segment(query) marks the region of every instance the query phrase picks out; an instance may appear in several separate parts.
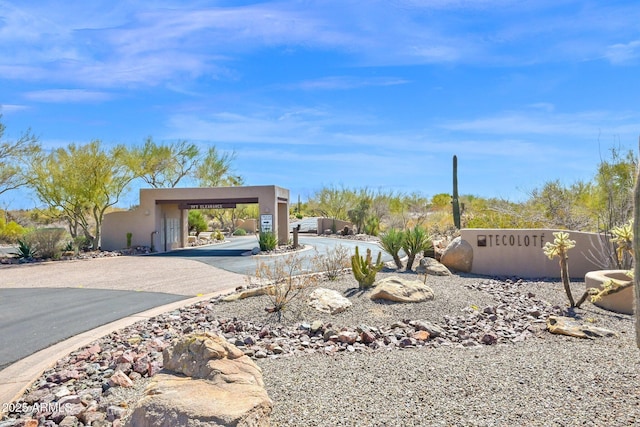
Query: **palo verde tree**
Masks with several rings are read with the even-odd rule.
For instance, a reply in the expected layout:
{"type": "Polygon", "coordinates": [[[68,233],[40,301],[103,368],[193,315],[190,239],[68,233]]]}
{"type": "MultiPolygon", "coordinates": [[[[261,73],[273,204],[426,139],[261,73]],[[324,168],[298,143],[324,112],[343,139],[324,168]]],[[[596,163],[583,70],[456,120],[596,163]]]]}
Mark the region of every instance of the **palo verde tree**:
{"type": "Polygon", "coordinates": [[[195,179],[201,187],[231,186],[242,185],[243,181],[242,177],[233,173],[232,163],[235,158],[235,153],[221,153],[214,147],[209,148],[206,153],[202,153],[196,144],[183,140],[164,143],[156,143],[150,136],[142,146],[133,148],[129,151],[126,163],[136,177],[141,179],[153,188],[174,188],[184,179],[189,177],[195,179]]]}
{"type": "Polygon", "coordinates": [[[127,165],[135,176],[140,178],[153,188],[174,188],[184,178],[190,174],[198,162],[199,151],[196,145],[183,140],[164,144],[158,144],[149,136],[142,147],[133,147],[127,154],[127,165]]]}
{"type": "Polygon", "coordinates": [[[124,146],[119,145],[106,151],[99,140],[95,140],[85,145],[70,144],[65,148],[59,148],[48,154],[40,152],[31,157],[28,173],[29,185],[34,191],[38,198],[54,212],[58,212],[59,218],[67,221],[70,233],[75,240],[81,232],[95,250],[99,245],[101,228],[106,210],[118,203],[120,197],[134,176],[125,164],[129,153],[124,146]]]}
{"type": "Polygon", "coordinates": [[[232,163],[236,157],[235,152],[229,153],[220,153],[215,147],[211,147],[203,157],[199,158],[197,165],[194,170],[193,176],[198,182],[200,187],[236,186],[242,185],[245,182],[242,176],[233,173],[232,163]]]}
{"type": "Polygon", "coordinates": [[[5,131],[5,125],[0,121],[0,194],[20,187],[26,184],[25,174],[22,173],[22,166],[26,158],[36,153],[39,149],[39,145],[36,137],[28,131],[24,133],[16,140],[7,140],[3,139],[5,131]]]}

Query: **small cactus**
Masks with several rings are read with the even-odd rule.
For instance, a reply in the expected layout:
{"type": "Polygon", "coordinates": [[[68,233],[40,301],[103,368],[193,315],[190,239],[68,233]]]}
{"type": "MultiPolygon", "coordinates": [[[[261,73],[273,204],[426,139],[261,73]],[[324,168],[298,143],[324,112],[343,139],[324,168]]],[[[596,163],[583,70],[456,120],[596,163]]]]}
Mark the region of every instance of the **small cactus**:
{"type": "Polygon", "coordinates": [[[457,157],[455,154],[453,157],[453,186],[452,205],[454,224],[457,229],[461,229],[461,214],[459,198],[458,192],[457,161],[457,157]]]}
{"type": "Polygon", "coordinates": [[[366,257],[364,258],[360,256],[358,247],[356,245],[355,254],[351,258],[351,263],[354,277],[355,277],[359,284],[359,288],[363,289],[371,287],[375,281],[376,274],[384,267],[381,260],[382,253],[380,251],[375,264],[372,263],[371,249],[367,249],[366,257]]]}

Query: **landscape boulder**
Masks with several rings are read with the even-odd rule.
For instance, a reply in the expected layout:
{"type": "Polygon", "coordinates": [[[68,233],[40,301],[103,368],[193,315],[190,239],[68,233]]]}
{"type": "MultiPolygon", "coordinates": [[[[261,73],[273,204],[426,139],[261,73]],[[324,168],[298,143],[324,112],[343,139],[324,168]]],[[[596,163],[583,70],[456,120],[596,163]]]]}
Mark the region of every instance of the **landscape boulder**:
{"type": "Polygon", "coordinates": [[[370,296],[371,300],[382,299],[391,301],[404,303],[415,302],[420,302],[434,299],[434,294],[431,288],[419,280],[408,279],[396,276],[392,276],[380,280],[376,282],[374,287],[370,296]]]}
{"type": "Polygon", "coordinates": [[[247,356],[243,352],[223,338],[209,333],[187,335],[163,351],[164,370],[153,378],[147,387],[145,395],[135,406],[127,425],[131,427],[226,426],[250,427],[270,425],[269,417],[273,404],[266,392],[260,368],[247,356]]]}
{"type": "Polygon", "coordinates": [[[443,252],[440,258],[441,263],[450,269],[467,273],[471,271],[473,260],[473,249],[470,243],[460,237],[455,237],[448,245],[443,252]]]}
{"type": "Polygon", "coordinates": [[[549,316],[547,320],[547,328],[551,333],[565,335],[573,337],[594,339],[595,338],[616,336],[617,334],[613,331],[603,328],[581,324],[574,319],[569,317],[557,316],[549,316]]]}
{"type": "Polygon", "coordinates": [[[450,276],[451,274],[450,270],[445,266],[434,258],[428,257],[424,257],[420,259],[419,265],[415,269],[416,273],[421,274],[433,275],[438,276],[450,276]]]}
{"type": "Polygon", "coordinates": [[[337,291],[324,288],[316,288],[309,296],[308,305],[321,312],[335,314],[345,311],[352,306],[352,302],[337,291]]]}

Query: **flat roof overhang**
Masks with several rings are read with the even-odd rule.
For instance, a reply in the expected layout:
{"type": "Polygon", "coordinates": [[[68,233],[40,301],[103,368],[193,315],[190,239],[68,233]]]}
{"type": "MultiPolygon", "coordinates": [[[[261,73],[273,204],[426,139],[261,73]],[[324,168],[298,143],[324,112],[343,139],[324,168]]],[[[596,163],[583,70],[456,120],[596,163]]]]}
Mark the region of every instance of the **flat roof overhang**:
{"type": "Polygon", "coordinates": [[[167,199],[155,200],[156,204],[177,204],[180,209],[213,209],[236,208],[237,204],[254,204],[259,202],[258,197],[243,197],[239,198],[234,198],[188,199],[167,199]]]}

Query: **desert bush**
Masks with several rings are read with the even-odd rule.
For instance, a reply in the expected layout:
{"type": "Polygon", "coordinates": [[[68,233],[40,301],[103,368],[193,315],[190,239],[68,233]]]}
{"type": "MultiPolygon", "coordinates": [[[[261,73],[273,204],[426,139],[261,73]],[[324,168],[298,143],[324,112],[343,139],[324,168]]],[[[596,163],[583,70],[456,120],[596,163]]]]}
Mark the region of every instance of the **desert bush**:
{"type": "Polygon", "coordinates": [[[243,236],[247,235],[246,229],[238,228],[234,230],[232,234],[235,236],[243,236]]]}
{"type": "Polygon", "coordinates": [[[25,237],[26,242],[36,251],[38,257],[46,259],[50,258],[53,259],[58,259],[65,243],[67,232],[61,228],[41,228],[28,233],[25,237]]]}
{"type": "Polygon", "coordinates": [[[380,231],[380,221],[378,217],[374,216],[369,216],[366,221],[364,230],[365,234],[367,234],[373,236],[378,236],[378,235],[380,231]]]}
{"type": "Polygon", "coordinates": [[[0,241],[8,243],[16,243],[18,240],[20,238],[27,233],[27,229],[26,229],[19,224],[13,221],[7,223],[2,219],[0,219],[0,241]]]}
{"type": "Polygon", "coordinates": [[[258,240],[261,251],[269,251],[274,250],[277,246],[278,242],[277,237],[274,232],[260,232],[259,235],[258,240]]]}
{"type": "Polygon", "coordinates": [[[403,248],[405,236],[405,232],[392,228],[383,233],[380,239],[380,243],[383,249],[392,256],[397,268],[402,270],[403,265],[399,255],[400,250],[403,248]]]}
{"type": "Polygon", "coordinates": [[[212,238],[217,241],[223,241],[224,239],[225,238],[223,233],[218,229],[217,231],[216,229],[212,235],[212,238]]]}
{"type": "Polygon", "coordinates": [[[294,299],[299,298],[317,284],[317,277],[313,275],[302,275],[303,272],[308,270],[304,264],[305,260],[296,253],[277,258],[273,262],[269,263],[262,261],[258,263],[255,274],[258,281],[269,285],[267,294],[271,303],[270,307],[266,307],[266,311],[273,314],[278,322],[281,322],[287,318],[286,311],[294,299]]]}
{"type": "Polygon", "coordinates": [[[313,263],[317,270],[325,272],[326,276],[329,280],[334,280],[350,266],[349,259],[349,252],[347,248],[342,245],[337,245],[323,254],[316,254],[313,259],[313,263]]]}
{"type": "Polygon", "coordinates": [[[423,227],[419,226],[416,226],[411,229],[405,230],[404,234],[403,249],[408,256],[406,268],[407,270],[411,270],[415,259],[417,255],[431,248],[432,244],[431,238],[423,227]]]}
{"type": "Polygon", "coordinates": [[[207,230],[208,228],[207,222],[203,214],[200,210],[190,210],[188,214],[188,226],[189,232],[194,232],[197,237],[200,233],[207,230]]]}
{"type": "Polygon", "coordinates": [[[356,246],[355,253],[351,258],[352,271],[355,278],[358,282],[360,289],[365,289],[371,287],[375,281],[376,273],[382,269],[383,265],[381,261],[382,252],[378,252],[378,256],[375,264],[373,264],[372,259],[371,250],[367,249],[365,257],[360,256],[358,246],[356,246]]]}

